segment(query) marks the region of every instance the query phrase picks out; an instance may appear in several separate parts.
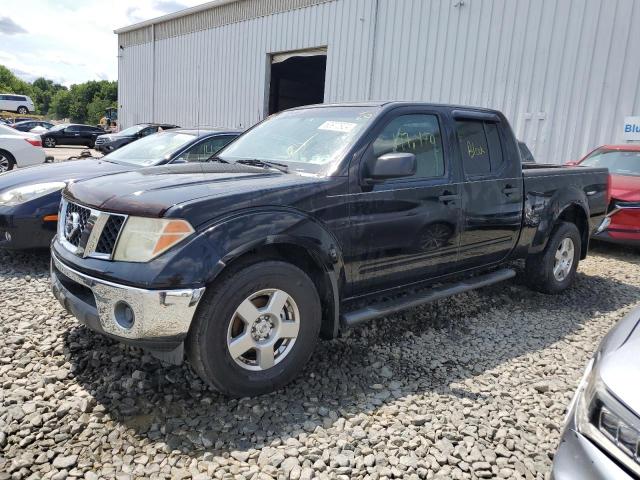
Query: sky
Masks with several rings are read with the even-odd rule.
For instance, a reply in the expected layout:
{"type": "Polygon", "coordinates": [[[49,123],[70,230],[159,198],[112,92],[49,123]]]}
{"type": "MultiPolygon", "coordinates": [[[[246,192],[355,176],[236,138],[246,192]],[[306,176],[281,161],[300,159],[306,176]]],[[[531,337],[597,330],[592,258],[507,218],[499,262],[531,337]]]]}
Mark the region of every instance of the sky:
{"type": "Polygon", "coordinates": [[[112,30],[206,2],[204,0],[0,0],[0,65],[6,66],[22,79],[30,81],[42,76],[68,86],[90,80],[117,80],[117,37],[112,30]]]}

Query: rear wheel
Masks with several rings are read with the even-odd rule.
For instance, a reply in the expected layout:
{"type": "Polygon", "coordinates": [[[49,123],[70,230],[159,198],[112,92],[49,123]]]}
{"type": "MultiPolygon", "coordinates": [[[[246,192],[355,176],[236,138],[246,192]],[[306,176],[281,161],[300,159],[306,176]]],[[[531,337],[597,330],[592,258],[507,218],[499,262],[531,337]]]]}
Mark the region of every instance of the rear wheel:
{"type": "Polygon", "coordinates": [[[314,283],[302,270],[290,264],[279,261],[264,261],[231,270],[208,289],[198,309],[188,339],[188,353],[190,362],[201,377],[215,389],[231,396],[253,396],[273,391],[287,384],[297,375],[307,362],[317,341],[321,320],[321,305],[314,283]]]}
{"type": "Polygon", "coordinates": [[[541,253],[529,256],[526,262],[526,274],[529,285],[534,289],[541,292],[553,294],[561,292],[567,288],[573,283],[581,254],[581,239],[580,232],[574,223],[562,222],[555,227],[546,247],[541,253]]]}
{"type": "Polygon", "coordinates": [[[17,110],[17,113],[22,114],[28,114],[29,112],[28,108],[24,106],[19,106],[17,110]]]}
{"type": "Polygon", "coordinates": [[[15,166],[15,158],[8,152],[0,150],[0,173],[12,170],[15,166]]]}

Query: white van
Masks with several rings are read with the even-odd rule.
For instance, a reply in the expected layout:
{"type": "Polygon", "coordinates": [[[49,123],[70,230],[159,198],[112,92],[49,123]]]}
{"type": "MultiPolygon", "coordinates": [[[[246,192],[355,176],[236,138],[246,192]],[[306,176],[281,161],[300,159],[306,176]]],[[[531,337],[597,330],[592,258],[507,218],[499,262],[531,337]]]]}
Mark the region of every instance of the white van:
{"type": "Polygon", "coordinates": [[[8,94],[0,94],[0,110],[11,111],[16,112],[20,114],[27,114],[34,111],[35,109],[33,102],[30,97],[24,95],[8,94]]]}

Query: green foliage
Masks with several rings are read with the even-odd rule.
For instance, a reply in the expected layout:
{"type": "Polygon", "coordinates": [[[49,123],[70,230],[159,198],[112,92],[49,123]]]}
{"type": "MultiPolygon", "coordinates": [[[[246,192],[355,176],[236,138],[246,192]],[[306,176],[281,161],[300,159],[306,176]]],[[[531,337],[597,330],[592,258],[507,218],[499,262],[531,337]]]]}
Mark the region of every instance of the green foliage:
{"type": "Polygon", "coordinates": [[[38,78],[32,83],[26,82],[18,78],[7,68],[0,64],[0,92],[21,94],[30,96],[34,102],[38,114],[57,119],[69,118],[72,122],[93,124],[97,124],[104,115],[106,108],[117,106],[117,81],[90,81],[75,85],[69,88],[44,78],[38,78]]]}

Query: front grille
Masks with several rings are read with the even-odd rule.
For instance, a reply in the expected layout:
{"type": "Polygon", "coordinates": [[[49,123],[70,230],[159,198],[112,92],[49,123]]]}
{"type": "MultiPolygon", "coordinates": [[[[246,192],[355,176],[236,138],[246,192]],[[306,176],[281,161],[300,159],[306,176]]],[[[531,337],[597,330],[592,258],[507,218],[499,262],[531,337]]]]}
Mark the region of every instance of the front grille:
{"type": "Polygon", "coordinates": [[[99,139],[96,139],[95,144],[98,145],[102,144],[106,142],[106,140],[101,138],[97,138],[99,139]]]}
{"type": "Polygon", "coordinates": [[[76,204],[68,203],[64,220],[63,229],[63,233],[67,241],[74,246],[78,247],[83,234],[88,226],[88,221],[91,214],[91,210],[76,204]]]}
{"type": "Polygon", "coordinates": [[[61,206],[62,221],[58,223],[58,235],[62,244],[66,249],[79,256],[106,259],[111,259],[115,250],[120,232],[124,226],[127,216],[119,214],[113,214],[81,206],[70,202],[63,198],[61,206]]]}
{"type": "Polygon", "coordinates": [[[120,215],[110,215],[109,218],[105,224],[95,250],[96,253],[112,255],[121,229],[124,223],[125,217],[120,215]]]}

